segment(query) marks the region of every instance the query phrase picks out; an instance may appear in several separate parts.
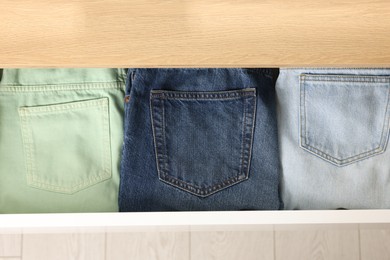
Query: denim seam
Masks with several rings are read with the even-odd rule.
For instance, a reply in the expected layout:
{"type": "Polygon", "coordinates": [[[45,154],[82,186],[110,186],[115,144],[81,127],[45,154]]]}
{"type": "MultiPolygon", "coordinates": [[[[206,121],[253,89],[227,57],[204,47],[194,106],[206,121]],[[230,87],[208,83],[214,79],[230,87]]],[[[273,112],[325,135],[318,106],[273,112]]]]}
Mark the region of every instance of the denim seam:
{"type": "Polygon", "coordinates": [[[221,190],[239,183],[240,182],[244,181],[244,179],[239,179],[239,176],[234,176],[227,179],[207,188],[208,192],[209,193],[204,193],[205,188],[200,188],[194,185],[189,184],[186,182],[169,175],[167,175],[164,179],[160,179],[164,182],[178,188],[190,193],[204,198],[216,193],[217,192],[221,191],[221,190]],[[191,191],[193,190],[198,190],[196,191],[191,191]]]}
{"type": "Polygon", "coordinates": [[[164,147],[164,152],[165,150],[165,144],[164,135],[162,138],[160,133],[159,135],[157,132],[158,127],[159,129],[163,128],[162,124],[163,124],[162,120],[160,119],[158,123],[154,115],[158,112],[154,110],[159,108],[158,107],[158,106],[163,107],[162,100],[157,100],[157,101],[159,105],[154,105],[155,102],[152,93],[150,96],[150,107],[152,124],[153,136],[155,150],[156,156],[156,164],[157,168],[158,176],[160,180],[166,175],[167,167],[166,161],[164,158],[165,154],[163,151],[163,154],[159,153],[158,143],[161,143],[164,147]]]}
{"type": "Polygon", "coordinates": [[[252,122],[250,129],[251,129],[251,135],[248,158],[247,168],[246,179],[250,178],[249,177],[250,168],[252,155],[252,150],[254,139],[254,134],[256,118],[257,107],[256,106],[256,96],[254,96],[254,99],[252,103],[253,108],[251,109],[253,110],[252,117],[250,121],[252,122]]]}
{"type": "Polygon", "coordinates": [[[169,166],[167,150],[166,140],[166,136],[165,115],[165,105],[164,100],[161,101],[162,117],[162,132],[163,136],[162,141],[163,139],[163,149],[164,153],[163,154],[164,166],[164,170],[163,174],[166,175],[168,175],[169,166]]]}
{"type": "Polygon", "coordinates": [[[390,129],[389,127],[390,121],[390,83],[389,81],[388,88],[388,94],[386,110],[385,118],[386,122],[383,129],[382,130],[382,136],[383,140],[382,140],[384,149],[385,151],[388,142],[390,129]],[[384,137],[383,135],[384,131],[385,133],[387,128],[387,133],[384,137]]]}
{"type": "Polygon", "coordinates": [[[303,137],[306,144],[306,136],[308,136],[308,133],[306,125],[306,93],[305,88],[302,80],[301,90],[302,92],[302,85],[303,87],[303,91],[301,97],[303,96],[303,114],[301,122],[303,124],[301,128],[301,132],[303,126],[304,132],[305,135],[303,137]]]}
{"type": "Polygon", "coordinates": [[[336,75],[333,77],[340,77],[340,79],[325,79],[330,76],[325,76],[322,78],[314,78],[311,76],[302,76],[301,79],[306,80],[321,82],[349,82],[353,83],[357,82],[368,83],[389,83],[390,79],[389,77],[385,77],[381,78],[368,76],[366,77],[357,76],[355,77],[336,75]],[[306,79],[306,78],[310,78],[311,79],[306,79]]]}
{"type": "MultiPolygon", "coordinates": [[[[111,177],[111,160],[109,122],[108,98],[104,98],[100,100],[86,101],[78,101],[81,102],[85,102],[85,109],[96,108],[101,108],[105,109],[102,114],[102,120],[104,136],[106,136],[103,141],[103,170],[99,172],[95,175],[75,184],[70,187],[65,187],[53,184],[49,181],[42,180],[36,173],[36,165],[34,153],[34,141],[31,133],[32,129],[28,127],[29,123],[27,122],[27,118],[31,118],[32,115],[28,112],[28,108],[25,107],[19,108],[19,114],[22,119],[22,135],[26,141],[23,141],[27,156],[26,160],[27,162],[27,182],[29,186],[46,190],[71,194],[88,187],[94,185],[111,177]]],[[[56,106],[58,109],[56,113],[61,113],[75,110],[67,104],[64,104],[62,105],[49,105],[50,106],[56,106]],[[64,108],[60,109],[63,105],[64,108]]],[[[84,104],[80,103],[74,109],[79,109],[84,104]]],[[[43,109],[45,107],[38,107],[43,109]]],[[[30,109],[35,109],[35,107],[30,109]]],[[[38,111],[39,115],[40,111],[38,111]]]]}
{"type": "Polygon", "coordinates": [[[247,106],[248,107],[252,110],[252,113],[246,113],[245,118],[244,124],[245,128],[245,132],[243,138],[244,147],[243,154],[243,160],[242,165],[244,166],[240,176],[245,177],[241,180],[247,180],[249,177],[249,167],[251,155],[251,151],[253,140],[253,134],[255,118],[255,105],[252,103],[256,103],[256,99],[252,97],[253,101],[251,102],[250,98],[245,99],[244,102],[245,104],[248,103],[247,106]],[[246,147],[249,143],[249,146],[246,150],[246,147]],[[250,136],[247,136],[248,133],[250,133],[250,136]]]}
{"type": "Polygon", "coordinates": [[[218,98],[210,99],[191,99],[187,98],[187,99],[182,98],[184,99],[174,98],[165,98],[168,100],[190,100],[188,101],[193,100],[198,100],[203,101],[201,100],[210,101],[219,101],[232,100],[241,99],[239,98],[230,98],[216,99],[218,98]]]}
{"type": "MultiPolygon", "coordinates": [[[[232,70],[236,70],[244,73],[248,71],[251,72],[255,72],[262,75],[268,75],[272,74],[272,70],[277,69],[275,68],[221,68],[223,69],[232,70]]],[[[210,68],[183,68],[185,69],[177,68],[158,68],[158,70],[162,71],[181,70],[193,71],[206,70],[206,69],[210,70],[210,68]]],[[[149,68],[143,68],[143,70],[149,70],[149,68]]],[[[153,69],[152,67],[151,70],[153,69]]]]}
{"type": "Polygon", "coordinates": [[[341,160],[333,157],[311,146],[307,145],[308,146],[303,146],[304,149],[309,151],[328,161],[329,161],[338,166],[342,166],[346,165],[372,157],[372,156],[380,154],[384,152],[384,148],[376,148],[373,150],[351,157],[344,159],[341,160]]]}
{"type": "Polygon", "coordinates": [[[244,155],[245,135],[246,125],[245,127],[246,121],[246,108],[247,106],[245,101],[244,99],[243,106],[243,114],[242,131],[241,148],[240,166],[240,169],[237,176],[240,176],[242,173],[243,164],[244,159],[244,155]]]}
{"type": "Polygon", "coordinates": [[[152,93],[150,93],[149,102],[150,115],[151,119],[151,124],[153,136],[153,141],[155,153],[156,165],[157,170],[159,178],[160,180],[160,171],[161,173],[160,165],[159,161],[160,161],[159,155],[157,147],[157,138],[155,128],[156,128],[155,123],[156,125],[154,114],[153,96],[152,93]]]}
{"type": "Polygon", "coordinates": [[[58,185],[54,185],[46,182],[37,180],[36,176],[34,175],[30,176],[30,180],[29,185],[32,187],[61,193],[72,194],[76,192],[80,189],[81,190],[88,187],[92,186],[107,179],[111,177],[111,173],[104,170],[105,171],[100,171],[99,174],[93,176],[88,178],[84,181],[80,182],[76,185],[72,186],[72,188],[65,188],[58,185]]]}
{"type": "MultiPolygon", "coordinates": [[[[34,86],[38,87],[45,86],[59,86],[78,85],[84,85],[109,84],[124,83],[124,81],[122,80],[115,80],[113,81],[93,81],[81,82],[83,81],[77,82],[73,82],[53,83],[49,83],[51,84],[44,83],[40,84],[28,83],[27,84],[23,83],[6,83],[1,86],[17,87],[21,87],[28,86],[32,87],[34,86]]],[[[119,78],[121,77],[119,74],[119,78]]]]}
{"type": "Polygon", "coordinates": [[[106,151],[106,155],[104,156],[103,157],[104,163],[103,168],[105,168],[106,176],[105,174],[105,179],[101,180],[110,179],[112,176],[112,159],[111,138],[111,131],[110,126],[111,128],[110,121],[110,102],[108,98],[107,97],[107,102],[103,104],[103,108],[104,110],[102,114],[103,126],[103,132],[106,137],[104,141],[103,139],[104,144],[103,145],[103,149],[105,148],[109,151],[106,151]]]}
{"type": "Polygon", "coordinates": [[[308,73],[302,72],[300,75],[300,77],[311,78],[352,78],[368,78],[389,79],[390,77],[390,75],[374,75],[356,74],[341,74],[343,73],[335,74],[320,74],[313,72],[315,73],[308,73]]]}
{"type": "Polygon", "coordinates": [[[326,160],[338,166],[344,166],[355,162],[361,160],[365,159],[384,152],[389,133],[389,107],[390,91],[390,87],[388,87],[388,94],[386,108],[385,116],[383,124],[380,142],[378,147],[367,151],[362,152],[344,159],[338,159],[308,144],[307,139],[308,134],[306,124],[306,93],[305,86],[306,78],[304,75],[300,77],[301,105],[300,113],[302,118],[301,123],[301,135],[300,133],[301,140],[300,144],[302,148],[312,153],[317,155],[321,158],[326,160]],[[302,136],[303,131],[306,135],[302,136]],[[383,135],[385,134],[387,128],[387,135],[383,135]],[[303,98],[303,104],[302,101],[302,96],[303,98]]]}
{"type": "Polygon", "coordinates": [[[350,79],[340,80],[336,80],[318,79],[309,79],[310,81],[323,82],[336,82],[357,83],[387,83],[390,81],[387,79],[378,79],[375,78],[371,79],[364,79],[366,80],[359,79],[352,80],[350,79]]]}
{"type": "Polygon", "coordinates": [[[32,130],[27,127],[28,126],[27,117],[25,116],[19,111],[21,127],[22,138],[22,142],[25,149],[26,163],[26,171],[27,183],[31,182],[32,177],[33,175],[32,173],[34,170],[35,165],[33,163],[33,158],[32,160],[33,154],[33,148],[34,148],[32,144],[32,135],[31,131],[32,130]]]}
{"type": "Polygon", "coordinates": [[[55,104],[39,106],[29,107],[24,107],[18,108],[22,111],[29,116],[33,116],[35,114],[39,114],[37,115],[49,113],[61,113],[61,111],[78,110],[83,110],[95,107],[105,106],[107,102],[106,98],[102,98],[104,99],[94,100],[82,100],[68,103],[60,104],[55,104]]]}
{"type": "Polygon", "coordinates": [[[169,91],[153,91],[151,92],[154,98],[168,99],[172,99],[199,100],[214,100],[237,99],[241,99],[242,97],[249,96],[254,96],[254,89],[245,89],[243,90],[236,91],[216,92],[186,92],[176,93],[169,91]]]}
{"type": "MultiPolygon", "coordinates": [[[[157,142],[160,141],[158,136],[156,132],[159,127],[161,128],[161,122],[158,125],[156,119],[154,112],[154,109],[157,108],[153,101],[156,98],[162,101],[165,99],[160,95],[164,93],[158,93],[151,91],[150,96],[150,105],[152,125],[153,130],[154,144],[156,154],[157,168],[160,180],[175,187],[179,188],[188,192],[195,195],[202,197],[206,197],[215,193],[223,189],[238,183],[244,180],[246,180],[249,172],[249,167],[247,167],[247,175],[245,179],[238,178],[243,174],[239,174],[207,188],[201,188],[194,185],[188,183],[168,174],[168,169],[162,169],[161,164],[167,165],[168,158],[166,153],[164,156],[160,154],[157,142]]],[[[252,114],[252,119],[251,136],[252,141],[247,149],[251,149],[253,140],[254,117],[252,114]]],[[[244,162],[249,163],[249,158],[242,158],[240,167],[241,169],[244,162]]],[[[252,98],[255,97],[255,93],[255,89],[249,91],[245,89],[245,92],[251,93],[252,98]]],[[[243,123],[245,130],[248,119],[247,119],[246,114],[243,123]]],[[[243,136],[242,143],[246,142],[244,134],[243,136]]],[[[163,145],[165,144],[165,134],[162,135],[164,140],[163,145]]],[[[245,107],[250,105],[246,105],[246,100],[243,100],[245,107]]],[[[165,127],[165,122],[163,122],[162,127],[165,127]]],[[[251,105],[253,106],[253,110],[255,110],[255,105],[251,105]]],[[[254,102],[255,103],[257,99],[254,98],[254,102]]],[[[165,115],[162,120],[165,121],[165,115]]],[[[251,152],[250,154],[245,157],[250,156],[251,152]]],[[[162,104],[163,108],[165,106],[162,104]]],[[[242,157],[246,156],[244,154],[242,157]]]]}
{"type": "Polygon", "coordinates": [[[16,93],[25,92],[37,92],[60,91],[66,91],[83,90],[106,89],[124,89],[124,82],[109,82],[107,83],[95,83],[73,84],[50,85],[9,85],[3,86],[5,87],[0,86],[0,92],[12,92],[16,93]]]}

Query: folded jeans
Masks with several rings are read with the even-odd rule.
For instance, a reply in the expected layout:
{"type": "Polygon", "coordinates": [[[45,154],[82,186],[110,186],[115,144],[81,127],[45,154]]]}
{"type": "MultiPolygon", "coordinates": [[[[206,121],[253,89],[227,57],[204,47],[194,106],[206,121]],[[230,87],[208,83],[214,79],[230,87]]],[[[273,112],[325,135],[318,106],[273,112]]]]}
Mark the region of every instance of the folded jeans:
{"type": "Polygon", "coordinates": [[[123,105],[125,72],[121,69],[3,69],[0,80],[0,213],[85,212],[118,211],[119,166],[123,133],[123,105]]]}
{"type": "Polygon", "coordinates": [[[129,69],[126,89],[125,120],[125,137],[122,157],[119,202],[120,211],[229,210],[280,209],[282,205],[279,196],[279,168],[275,106],[275,70],[269,69],[129,69]]]}
{"type": "Polygon", "coordinates": [[[290,68],[280,69],[280,74],[276,84],[280,149],[282,169],[282,196],[286,209],[328,209],[345,208],[349,209],[390,208],[390,151],[386,149],[388,145],[390,112],[389,100],[390,88],[390,69],[384,69],[290,68]]]}

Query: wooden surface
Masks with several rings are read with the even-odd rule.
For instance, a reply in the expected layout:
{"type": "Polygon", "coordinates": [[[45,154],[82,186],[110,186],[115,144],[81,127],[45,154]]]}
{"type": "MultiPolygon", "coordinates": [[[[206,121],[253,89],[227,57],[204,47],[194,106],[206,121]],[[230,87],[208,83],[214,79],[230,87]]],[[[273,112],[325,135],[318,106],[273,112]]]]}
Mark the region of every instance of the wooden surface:
{"type": "Polygon", "coordinates": [[[316,66],[344,66],[353,67],[390,66],[390,2],[386,0],[369,1],[365,0],[296,0],[292,1],[278,0],[117,0],[1,0],[0,5],[0,67],[179,67],[241,67],[316,66]]]}
{"type": "Polygon", "coordinates": [[[239,259],[252,260],[274,260],[274,247],[273,230],[255,231],[229,231],[207,232],[191,232],[191,259],[213,260],[217,259],[226,260],[235,260],[239,259]]]}
{"type": "Polygon", "coordinates": [[[347,259],[360,259],[359,246],[359,230],[357,226],[344,225],[346,226],[325,226],[321,227],[311,226],[293,227],[289,230],[277,230],[275,233],[275,260],[294,259],[347,259]]]}
{"type": "Polygon", "coordinates": [[[156,259],[178,260],[185,259],[189,259],[190,251],[190,238],[188,232],[132,232],[128,233],[116,232],[116,233],[107,233],[107,245],[106,260],[122,260],[129,259],[133,260],[156,259]]]}
{"type": "Polygon", "coordinates": [[[374,227],[370,226],[366,227],[361,227],[360,230],[361,249],[361,253],[362,259],[386,260],[390,259],[390,225],[379,225],[374,227]]]}
{"type": "Polygon", "coordinates": [[[0,260],[1,260],[1,257],[7,257],[20,256],[21,254],[21,235],[19,234],[1,234],[1,231],[0,234],[0,260]]]}
{"type": "Polygon", "coordinates": [[[53,259],[60,260],[75,259],[79,260],[84,259],[105,260],[105,233],[76,233],[72,234],[24,234],[23,237],[22,260],[36,260],[53,259]]]}
{"type": "Polygon", "coordinates": [[[79,231],[72,233],[53,232],[49,233],[43,232],[35,234],[28,233],[0,235],[0,246],[3,250],[0,255],[0,260],[6,259],[35,260],[68,259],[87,260],[91,259],[114,260],[142,260],[146,259],[157,260],[172,260],[176,259],[185,260],[227,260],[231,259],[260,260],[274,260],[285,259],[298,260],[305,259],[322,260],[326,259],[333,260],[385,260],[390,259],[390,224],[375,225],[371,224],[334,224],[332,225],[272,225],[259,227],[255,226],[246,229],[211,231],[165,231],[131,232],[116,230],[110,230],[99,232],[91,232],[79,231]]]}

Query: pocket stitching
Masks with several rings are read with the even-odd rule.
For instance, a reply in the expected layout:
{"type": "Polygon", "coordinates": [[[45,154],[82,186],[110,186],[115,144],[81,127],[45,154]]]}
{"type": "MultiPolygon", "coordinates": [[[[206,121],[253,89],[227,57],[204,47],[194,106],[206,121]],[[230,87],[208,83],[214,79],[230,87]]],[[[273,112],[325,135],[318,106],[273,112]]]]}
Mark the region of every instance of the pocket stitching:
{"type": "Polygon", "coordinates": [[[110,143],[109,117],[108,98],[103,98],[99,100],[85,101],[78,101],[78,104],[71,105],[69,104],[58,104],[39,107],[23,107],[19,108],[19,114],[22,119],[21,126],[22,124],[22,134],[23,140],[27,140],[27,142],[23,141],[24,147],[28,149],[27,164],[27,183],[32,187],[44,189],[51,191],[60,192],[71,194],[105,180],[111,177],[111,164],[110,156],[111,152],[110,143]],[[103,141],[104,142],[103,149],[103,170],[83,181],[80,181],[68,188],[53,184],[47,181],[41,180],[37,174],[36,176],[36,165],[33,146],[34,148],[34,141],[32,137],[32,130],[28,128],[29,123],[28,118],[35,115],[59,113],[63,113],[67,111],[82,110],[92,109],[90,108],[101,108],[105,109],[102,114],[102,121],[104,136],[106,136],[103,141]]]}
{"type": "Polygon", "coordinates": [[[204,92],[200,92],[184,91],[180,93],[173,91],[151,90],[151,98],[172,99],[182,99],[195,100],[193,99],[200,100],[208,100],[231,99],[239,99],[243,97],[250,96],[255,97],[255,91],[251,89],[249,90],[243,89],[238,92],[237,90],[227,91],[219,91],[211,93],[204,92]]]}
{"type": "Polygon", "coordinates": [[[323,159],[332,163],[338,166],[344,166],[348,164],[368,158],[382,153],[386,150],[386,143],[388,142],[389,134],[389,123],[390,115],[389,111],[390,89],[390,85],[388,88],[387,100],[385,116],[382,129],[380,142],[379,146],[368,151],[362,152],[344,159],[338,159],[308,144],[307,139],[308,134],[306,124],[306,98],[305,81],[321,81],[344,82],[351,82],[350,80],[325,80],[320,77],[328,78],[333,77],[337,77],[345,79],[352,78],[356,78],[352,82],[377,83],[390,83],[390,78],[386,76],[379,78],[375,76],[362,76],[358,75],[354,76],[332,75],[310,75],[302,74],[300,77],[300,111],[301,117],[300,142],[300,147],[323,159]],[[309,76],[309,80],[305,79],[309,76]]]}
{"type": "Polygon", "coordinates": [[[39,85],[7,85],[1,88],[0,87],[0,92],[10,92],[14,93],[33,92],[38,92],[61,91],[85,90],[106,89],[123,89],[123,82],[119,81],[115,81],[113,82],[98,82],[94,83],[94,82],[82,84],[74,84],[72,83],[64,85],[63,84],[57,85],[52,84],[48,85],[43,85],[45,84],[39,85]]]}
{"type": "Polygon", "coordinates": [[[329,75],[323,74],[301,74],[300,77],[301,80],[306,80],[306,78],[310,78],[307,80],[314,81],[321,81],[342,82],[356,82],[375,83],[390,83],[390,76],[386,76],[364,75],[339,75],[333,74],[329,75]]]}
{"type": "Polygon", "coordinates": [[[241,90],[241,92],[233,91],[229,92],[226,98],[217,95],[221,92],[209,93],[190,92],[182,93],[178,93],[166,91],[151,91],[150,96],[150,106],[152,127],[154,142],[154,146],[156,154],[157,169],[160,180],[175,187],[182,189],[188,192],[201,197],[206,197],[215,193],[221,190],[245,180],[248,179],[250,166],[251,150],[253,142],[253,136],[255,120],[253,119],[256,109],[256,92],[254,88],[249,90],[241,90]],[[249,141],[249,152],[247,156],[245,156],[245,144],[248,140],[243,133],[241,144],[242,145],[240,170],[237,175],[224,180],[222,183],[215,184],[205,189],[186,182],[169,175],[167,172],[168,168],[168,157],[166,149],[165,122],[165,112],[164,99],[181,99],[181,98],[193,100],[194,99],[218,100],[223,99],[232,99],[231,94],[236,95],[232,98],[236,99],[246,97],[253,98],[252,104],[246,104],[247,100],[243,100],[244,107],[243,130],[245,132],[246,125],[248,120],[246,114],[246,107],[253,106],[252,119],[250,126],[251,137],[249,141]],[[164,155],[160,154],[157,147],[157,142],[159,138],[156,135],[154,128],[163,127],[163,135],[164,155]],[[157,109],[157,105],[153,102],[156,98],[162,108],[163,113],[162,122],[162,126],[158,126],[154,114],[154,109],[157,109]],[[161,167],[161,162],[164,161],[165,169],[161,167]],[[241,170],[245,168],[246,172],[243,174],[241,170]],[[246,167],[242,167],[246,163],[246,167]],[[189,96],[186,94],[192,94],[189,96]]]}
{"type": "Polygon", "coordinates": [[[244,150],[245,136],[244,131],[245,133],[246,114],[246,100],[244,100],[243,105],[243,121],[241,135],[242,133],[241,147],[241,151],[240,166],[240,170],[238,176],[242,175],[243,166],[244,160],[244,150]]]}
{"type": "Polygon", "coordinates": [[[163,175],[166,176],[169,174],[167,172],[169,168],[169,163],[167,158],[168,158],[166,142],[166,133],[165,128],[166,130],[165,123],[165,106],[164,101],[163,99],[161,103],[162,115],[162,120],[163,146],[164,153],[162,159],[164,162],[164,170],[163,175]]]}

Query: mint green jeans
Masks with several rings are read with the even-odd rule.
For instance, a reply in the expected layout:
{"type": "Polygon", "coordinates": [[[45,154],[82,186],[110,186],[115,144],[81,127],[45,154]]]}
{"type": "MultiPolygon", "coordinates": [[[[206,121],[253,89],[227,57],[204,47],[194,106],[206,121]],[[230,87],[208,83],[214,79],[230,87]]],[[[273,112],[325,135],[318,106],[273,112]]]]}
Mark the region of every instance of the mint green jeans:
{"type": "Polygon", "coordinates": [[[0,75],[0,213],[90,212],[118,211],[119,166],[123,134],[123,107],[125,71],[121,69],[4,69],[0,75]]]}

